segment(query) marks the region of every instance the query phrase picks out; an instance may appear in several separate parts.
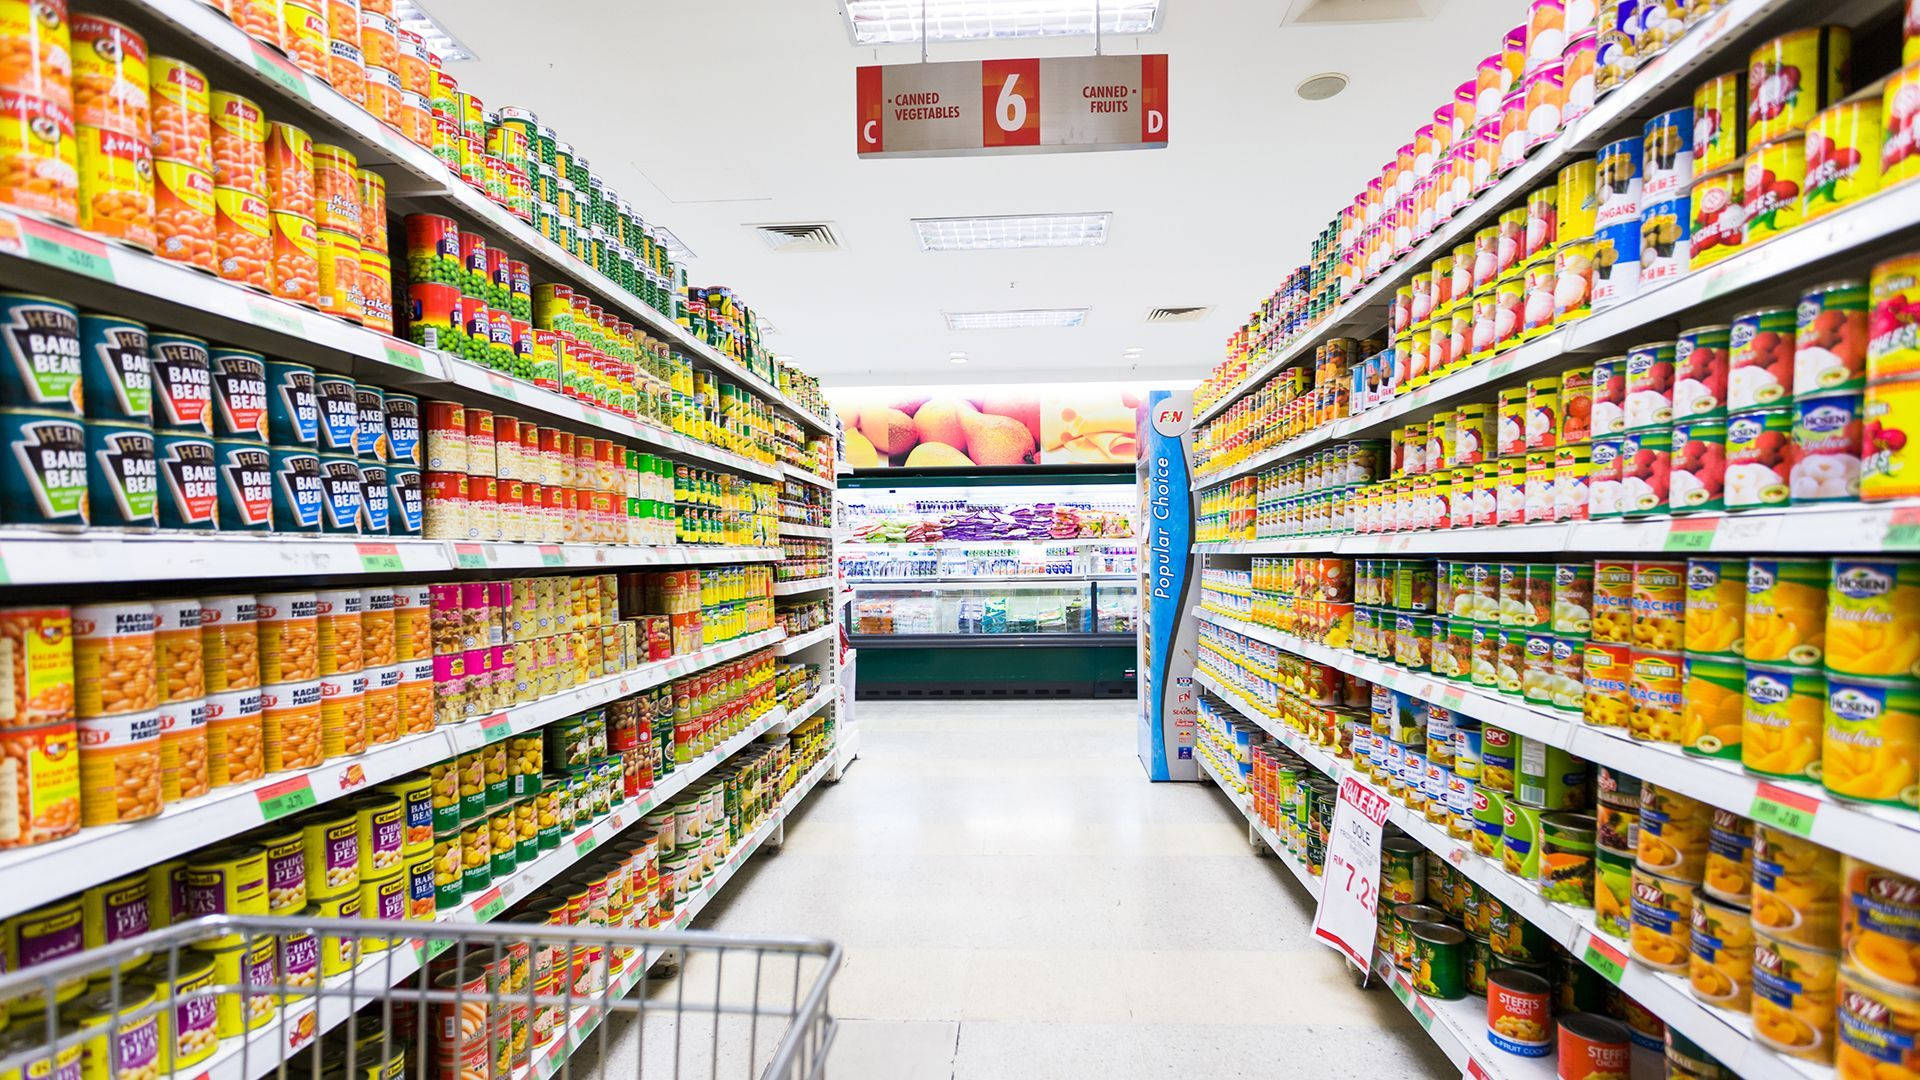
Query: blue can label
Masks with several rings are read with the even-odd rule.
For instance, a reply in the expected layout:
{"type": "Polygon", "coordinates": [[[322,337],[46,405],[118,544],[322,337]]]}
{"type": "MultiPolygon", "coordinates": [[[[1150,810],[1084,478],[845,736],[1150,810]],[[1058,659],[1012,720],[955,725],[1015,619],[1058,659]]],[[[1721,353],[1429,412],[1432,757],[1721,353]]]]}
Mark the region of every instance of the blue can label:
{"type": "Polygon", "coordinates": [[[365,460],[386,461],[388,452],[388,439],[386,429],[386,408],[384,391],[377,387],[359,383],[356,387],[356,399],[358,422],[356,441],[356,454],[365,460]]]}
{"type": "Polygon", "coordinates": [[[157,430],[175,430],[210,435],[211,379],[208,347],[204,340],[183,335],[159,334],[149,337],[153,421],[157,430]]]}
{"type": "Polygon", "coordinates": [[[322,454],[355,454],[357,448],[359,425],[359,407],[356,395],[356,382],[350,377],[328,374],[315,374],[315,390],[319,411],[319,444],[322,454]]]}
{"type": "Polygon", "coordinates": [[[326,456],[319,461],[323,495],[321,530],[328,533],[356,534],[360,531],[363,498],[362,493],[363,476],[359,461],[350,457],[326,456]]]}
{"type": "Polygon", "coordinates": [[[371,535],[385,535],[389,530],[390,506],[388,468],[385,464],[374,462],[364,462],[360,465],[362,501],[362,512],[361,531],[371,535]]]}
{"type": "Polygon", "coordinates": [[[319,414],[313,369],[308,365],[271,361],[266,364],[268,410],[267,423],[268,439],[273,445],[316,447],[319,433],[319,414]]]}
{"type": "Polygon", "coordinates": [[[1596,230],[1603,230],[1609,225],[1624,222],[1638,223],[1642,188],[1642,139],[1627,138],[1606,145],[1597,153],[1595,179],[1597,203],[1595,223],[1596,230]]]}
{"type": "Polygon", "coordinates": [[[278,530],[289,532],[316,532],[320,529],[324,497],[319,458],[313,450],[303,447],[274,447],[272,453],[274,519],[278,530]]]}
{"type": "Polygon", "coordinates": [[[420,421],[419,399],[414,395],[390,393],[385,396],[385,419],[389,458],[392,463],[419,466],[420,421]]]}

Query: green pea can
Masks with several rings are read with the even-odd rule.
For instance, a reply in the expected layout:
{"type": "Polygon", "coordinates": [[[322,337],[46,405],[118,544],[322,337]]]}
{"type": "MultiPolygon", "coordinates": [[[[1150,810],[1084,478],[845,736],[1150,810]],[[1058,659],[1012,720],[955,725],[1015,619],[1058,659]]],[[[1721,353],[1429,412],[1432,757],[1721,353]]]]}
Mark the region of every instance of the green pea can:
{"type": "Polygon", "coordinates": [[[0,455],[0,520],[7,524],[62,529],[83,527],[88,524],[89,496],[86,424],[73,416],[47,412],[9,409],[0,411],[0,439],[6,443],[6,452],[0,455]]]}
{"type": "Polygon", "coordinates": [[[87,422],[87,484],[91,527],[152,530],[156,523],[157,480],[153,431],[145,421],[118,421],[96,420],[87,422]]]}

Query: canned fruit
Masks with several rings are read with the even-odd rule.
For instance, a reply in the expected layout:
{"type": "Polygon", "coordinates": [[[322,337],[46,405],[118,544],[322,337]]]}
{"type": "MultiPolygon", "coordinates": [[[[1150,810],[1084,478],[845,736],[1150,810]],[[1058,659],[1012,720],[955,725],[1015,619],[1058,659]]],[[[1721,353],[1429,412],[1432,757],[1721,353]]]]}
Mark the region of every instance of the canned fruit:
{"type": "Polygon", "coordinates": [[[1688,978],[1695,997],[1719,1008],[1743,1012],[1749,1008],[1754,938],[1747,909],[1704,897],[1697,897],[1691,915],[1691,948],[1687,966],[1688,978]]]}
{"type": "Polygon", "coordinates": [[[1909,1080],[1920,1075],[1920,996],[1909,987],[1894,987],[1844,969],[1838,975],[1836,1000],[1837,1042],[1834,1053],[1835,1073],[1842,1077],[1870,1077],[1880,1080],[1909,1080]]]}
{"type": "Polygon", "coordinates": [[[1743,188],[1744,174],[1740,167],[1733,166],[1695,180],[1689,192],[1690,237],[1688,249],[1688,266],[1695,269],[1708,265],[1739,250],[1745,242],[1747,222],[1743,208],[1743,188]]]}
{"type": "Polygon", "coordinates": [[[1745,671],[1739,661],[1689,655],[1684,659],[1683,700],[1678,741],[1684,751],[1698,756],[1733,759],[1740,755],[1745,701],[1745,671]]]}
{"type": "Polygon", "coordinates": [[[1820,110],[1847,93],[1851,36],[1846,27],[1823,26],[1798,29],[1760,45],[1750,56],[1748,69],[1747,142],[1750,147],[1804,130],[1820,110]]]}
{"type": "Polygon", "coordinates": [[[1794,404],[1795,422],[1792,430],[1794,462],[1789,472],[1790,501],[1795,505],[1858,499],[1864,446],[1863,399],[1859,392],[1843,392],[1796,400],[1794,404]]]}
{"type": "Polygon", "coordinates": [[[1834,673],[1884,678],[1912,678],[1920,675],[1920,564],[1904,560],[1835,558],[1827,598],[1827,668],[1834,673]]]}
{"type": "Polygon", "coordinates": [[[1666,342],[1653,342],[1632,347],[1625,359],[1625,397],[1622,411],[1625,430],[1629,431],[1666,426],[1673,421],[1674,361],[1674,345],[1666,342]]]}
{"type": "Polygon", "coordinates": [[[1843,856],[1840,921],[1842,953],[1845,965],[1910,991],[1920,986],[1920,883],[1851,855],[1843,856]]]}
{"type": "Polygon", "coordinates": [[[1916,770],[1920,765],[1920,684],[1906,680],[1882,680],[1829,674],[1823,738],[1821,780],[1829,792],[1847,799],[1911,808],[1920,803],[1920,790],[1916,770]]]}
{"type": "Polygon", "coordinates": [[[1624,435],[1619,441],[1619,512],[1630,515],[1659,513],[1667,510],[1671,460],[1671,430],[1653,430],[1624,435]]]}
{"type": "Polygon", "coordinates": [[[1867,287],[1860,280],[1842,280],[1818,286],[1803,293],[1796,310],[1795,348],[1792,366],[1795,397],[1838,391],[1857,391],[1865,387],[1869,336],[1867,287]]]}
{"type": "Polygon", "coordinates": [[[1640,820],[1635,853],[1636,869],[1695,883],[1703,877],[1711,828],[1711,812],[1703,803],[1669,789],[1643,782],[1640,794],[1640,820]]]}
{"type": "Polygon", "coordinates": [[[1745,244],[1756,244],[1799,224],[1802,216],[1802,190],[1807,166],[1804,140],[1796,136],[1788,136],[1759,146],[1749,153],[1745,162],[1742,200],[1745,222],[1745,244]]]}
{"type": "Polygon", "coordinates": [[[1720,415],[1726,410],[1730,331],[1728,326],[1704,326],[1682,331],[1674,344],[1673,359],[1675,374],[1671,401],[1674,419],[1681,420],[1695,417],[1720,415]]]}
{"type": "Polygon", "coordinates": [[[1645,204],[1640,220],[1640,285],[1655,283],[1683,275],[1689,270],[1692,214],[1689,198],[1685,194],[1645,204]]]}
{"type": "Polygon", "coordinates": [[[1806,177],[1803,214],[1807,220],[1813,220],[1876,191],[1881,183],[1882,147],[1882,107],[1879,99],[1869,98],[1835,104],[1817,115],[1805,134],[1806,177]]]}
{"type": "Polygon", "coordinates": [[[1821,741],[1827,689],[1825,676],[1817,672],[1748,664],[1746,680],[1746,699],[1743,711],[1741,761],[1747,771],[1769,777],[1818,781],[1820,774],[1821,741]]]}
{"type": "Polygon", "coordinates": [[[1909,449],[1909,431],[1919,429],[1912,415],[1915,408],[1920,406],[1920,379],[1898,379],[1884,382],[1870,382],[1863,398],[1865,425],[1862,436],[1861,497],[1869,501],[1897,498],[1920,494],[1920,470],[1912,456],[1919,448],[1909,449]]]}
{"type": "Polygon", "coordinates": [[[1723,508],[1723,487],[1728,479],[1729,421],[1716,417],[1678,422],[1673,427],[1669,501],[1674,513],[1714,510],[1723,508]]]}
{"type": "Polygon", "coordinates": [[[1785,401],[1794,383],[1794,367],[1796,312],[1783,308],[1766,308],[1744,313],[1734,318],[1729,334],[1728,408],[1735,412],[1785,401]]]}
{"type": "Polygon", "coordinates": [[[1794,464],[1793,409],[1785,407],[1775,407],[1734,414],[1726,425],[1726,507],[1733,510],[1786,504],[1790,494],[1789,477],[1794,464]]]}
{"type": "Polygon", "coordinates": [[[1634,959],[1658,970],[1676,972],[1685,970],[1691,949],[1690,921],[1694,899],[1694,887],[1691,883],[1664,877],[1636,867],[1631,880],[1631,926],[1629,936],[1630,951],[1634,959]]]}
{"type": "Polygon", "coordinates": [[[1753,856],[1753,918],[1757,929],[1782,941],[1822,949],[1839,948],[1840,855],[1812,842],[1767,825],[1756,825],[1753,856]]]}
{"type": "Polygon", "coordinates": [[[1869,319],[1866,369],[1868,381],[1873,382],[1920,373],[1920,298],[1920,255],[1904,255],[1877,263],[1872,269],[1869,286],[1869,319]]]}
{"type": "Polygon", "coordinates": [[[1738,659],[1742,657],[1747,571],[1745,560],[1727,559],[1691,559],[1686,563],[1684,606],[1684,650],[1690,654],[1738,659]]]}
{"type": "Polygon", "coordinates": [[[1780,559],[1754,559],[1749,562],[1747,607],[1744,634],[1746,660],[1753,662],[1812,668],[1824,658],[1828,566],[1826,560],[1780,559]]]}

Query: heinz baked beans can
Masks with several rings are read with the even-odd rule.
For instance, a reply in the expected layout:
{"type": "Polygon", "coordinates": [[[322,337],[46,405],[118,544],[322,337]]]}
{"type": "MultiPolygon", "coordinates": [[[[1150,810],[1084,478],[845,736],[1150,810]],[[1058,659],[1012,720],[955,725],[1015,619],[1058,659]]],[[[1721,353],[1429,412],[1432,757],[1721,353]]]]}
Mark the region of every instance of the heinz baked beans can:
{"type": "Polygon", "coordinates": [[[264,440],[267,426],[267,397],[266,360],[260,353],[227,347],[210,349],[209,360],[211,372],[214,434],[219,439],[257,442],[264,440]]]}
{"type": "Polygon", "coordinates": [[[0,324],[5,326],[5,344],[12,363],[0,365],[0,408],[33,409],[72,415],[80,414],[83,394],[79,312],[72,304],[46,297],[20,293],[0,293],[0,324]]]}
{"type": "Polygon", "coordinates": [[[88,477],[86,432],[84,422],[70,416],[26,410],[0,409],[0,441],[5,443],[7,452],[0,456],[0,520],[7,524],[59,528],[78,528],[88,524],[88,477]]]}
{"type": "Polygon", "coordinates": [[[213,441],[202,431],[157,431],[153,440],[157,479],[157,525],[164,529],[208,530],[217,528],[219,480],[213,441]]]}
{"type": "Polygon", "coordinates": [[[152,415],[157,430],[210,434],[211,376],[207,343],[201,338],[176,334],[150,334],[148,343],[152,390],[152,415]]]}
{"type": "Polygon", "coordinates": [[[217,520],[222,531],[272,531],[274,524],[271,456],[265,444],[255,440],[223,438],[214,441],[217,474],[219,479],[217,520]]]}
{"type": "Polygon", "coordinates": [[[269,359],[265,364],[266,392],[266,429],[269,442],[277,446],[315,448],[319,437],[319,415],[315,387],[315,374],[312,365],[269,359]]]}
{"type": "Polygon", "coordinates": [[[273,514],[277,531],[312,533],[319,532],[324,495],[321,481],[318,453],[310,446],[275,446],[270,449],[273,514]]]}
{"type": "Polygon", "coordinates": [[[395,392],[386,392],[384,399],[386,437],[388,448],[387,460],[397,465],[419,465],[420,421],[420,402],[417,396],[395,392]]]}
{"type": "Polygon", "coordinates": [[[351,455],[323,454],[320,463],[323,497],[321,530],[326,533],[345,534],[359,534],[363,515],[362,485],[364,480],[359,460],[351,455]]]}
{"type": "Polygon", "coordinates": [[[418,537],[422,534],[424,504],[421,472],[417,467],[395,464],[387,467],[388,507],[388,535],[418,537]]]}
{"type": "Polygon", "coordinates": [[[315,372],[314,387],[318,419],[318,448],[324,454],[357,455],[360,433],[360,408],[358,383],[351,377],[329,372],[315,372]]]}
{"type": "Polygon", "coordinates": [[[156,526],[157,483],[154,438],[150,425],[143,421],[90,421],[87,426],[87,482],[90,510],[89,525],[96,527],[149,530],[156,526]]]}
{"type": "Polygon", "coordinates": [[[147,326],[113,315],[91,312],[80,315],[78,326],[81,350],[81,375],[84,410],[88,417],[95,420],[149,422],[151,415],[152,382],[147,326]]]}

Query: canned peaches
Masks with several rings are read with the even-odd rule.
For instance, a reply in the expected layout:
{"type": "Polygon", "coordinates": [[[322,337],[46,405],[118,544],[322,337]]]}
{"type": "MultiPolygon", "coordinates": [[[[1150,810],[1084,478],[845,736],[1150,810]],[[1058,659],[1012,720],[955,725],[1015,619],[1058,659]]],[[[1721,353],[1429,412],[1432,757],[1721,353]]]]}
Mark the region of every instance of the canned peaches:
{"type": "Polygon", "coordinates": [[[1745,669],[1738,660],[1688,654],[1684,661],[1684,705],[1681,713],[1679,742],[1685,752],[1699,756],[1737,759],[1740,751],[1745,700],[1745,669]]]}
{"type": "Polygon", "coordinates": [[[1681,647],[1686,595],[1686,564],[1678,562],[1640,561],[1633,564],[1633,576],[1629,594],[1629,642],[1638,648],[1673,651],[1681,647]]]}
{"type": "Polygon", "coordinates": [[[1749,662],[1810,668],[1819,664],[1825,655],[1826,605],[1829,570],[1827,559],[1756,559],[1749,561],[1744,636],[1744,655],[1749,662]]]}
{"type": "Polygon", "coordinates": [[[154,162],[153,221],[156,255],[213,273],[216,268],[214,191],[211,173],[176,161],[158,160],[154,162]]]}
{"type": "Polygon", "coordinates": [[[1746,700],[1743,709],[1741,760],[1747,771],[1763,776],[1818,781],[1826,690],[1826,676],[1814,671],[1748,664],[1746,672],[1746,700]]]}
{"type": "Polygon", "coordinates": [[[204,74],[197,68],[179,59],[155,55],[149,62],[153,156],[158,160],[178,162],[200,170],[211,171],[212,165],[209,84],[204,74]]]}
{"type": "Polygon", "coordinates": [[[1896,559],[1842,559],[1834,559],[1827,597],[1827,668],[1836,673],[1891,678],[1920,677],[1920,563],[1896,559]]]}
{"type": "Polygon", "coordinates": [[[228,0],[219,6],[242,31],[259,41],[271,44],[280,41],[280,4],[267,0],[228,0]]]}
{"type": "Polygon", "coordinates": [[[76,221],[78,211],[78,156],[71,113],[63,104],[10,90],[0,90],[0,202],[68,223],[76,221]]]}
{"type": "Polygon", "coordinates": [[[1742,658],[1747,576],[1747,561],[1740,559],[1690,559],[1685,565],[1683,647],[1689,654],[1742,658]]]}
{"type": "Polygon", "coordinates": [[[1842,856],[1842,878],[1840,915],[1841,949],[1845,965],[1878,979],[1911,990],[1920,986],[1920,883],[1851,855],[1842,856]]]}
{"type": "Polygon", "coordinates": [[[1675,791],[1643,782],[1640,797],[1640,822],[1636,850],[1636,868],[1694,883],[1703,878],[1711,826],[1711,811],[1705,804],[1675,791]]]}
{"type": "Polygon", "coordinates": [[[1758,930],[1784,941],[1824,949],[1838,948],[1840,897],[1840,856],[1835,852],[1784,831],[1762,824],[1755,827],[1753,862],[1753,919],[1758,930]]]}
{"type": "Polygon", "coordinates": [[[1630,950],[1635,959],[1657,970],[1676,972],[1686,970],[1691,945],[1690,920],[1696,889],[1691,883],[1661,876],[1636,866],[1631,876],[1631,927],[1629,935],[1630,950]]]}
{"type": "Polygon", "coordinates": [[[1833,950],[1810,947],[1760,931],[1755,933],[1751,1010],[1755,1037],[1760,1043],[1780,1053],[1815,1062],[1827,1062],[1833,1055],[1833,1031],[1838,955],[1833,950]]]}
{"type": "Polygon", "coordinates": [[[1689,983],[1696,998],[1719,1008],[1740,1012],[1748,1011],[1752,978],[1754,938],[1748,909],[1702,896],[1697,898],[1691,914],[1691,948],[1687,966],[1689,983]]]}
{"type": "Polygon", "coordinates": [[[1835,1073],[1842,1078],[1869,1077],[1875,1080],[1909,1080],[1920,1075],[1920,995],[1909,986],[1894,986],[1843,968],[1837,979],[1835,1073]]]}
{"type": "Polygon", "coordinates": [[[1829,674],[1822,745],[1821,780],[1829,792],[1847,799],[1911,808],[1920,802],[1920,788],[1916,771],[1920,764],[1920,684],[1911,679],[1878,679],[1829,674]]]}

